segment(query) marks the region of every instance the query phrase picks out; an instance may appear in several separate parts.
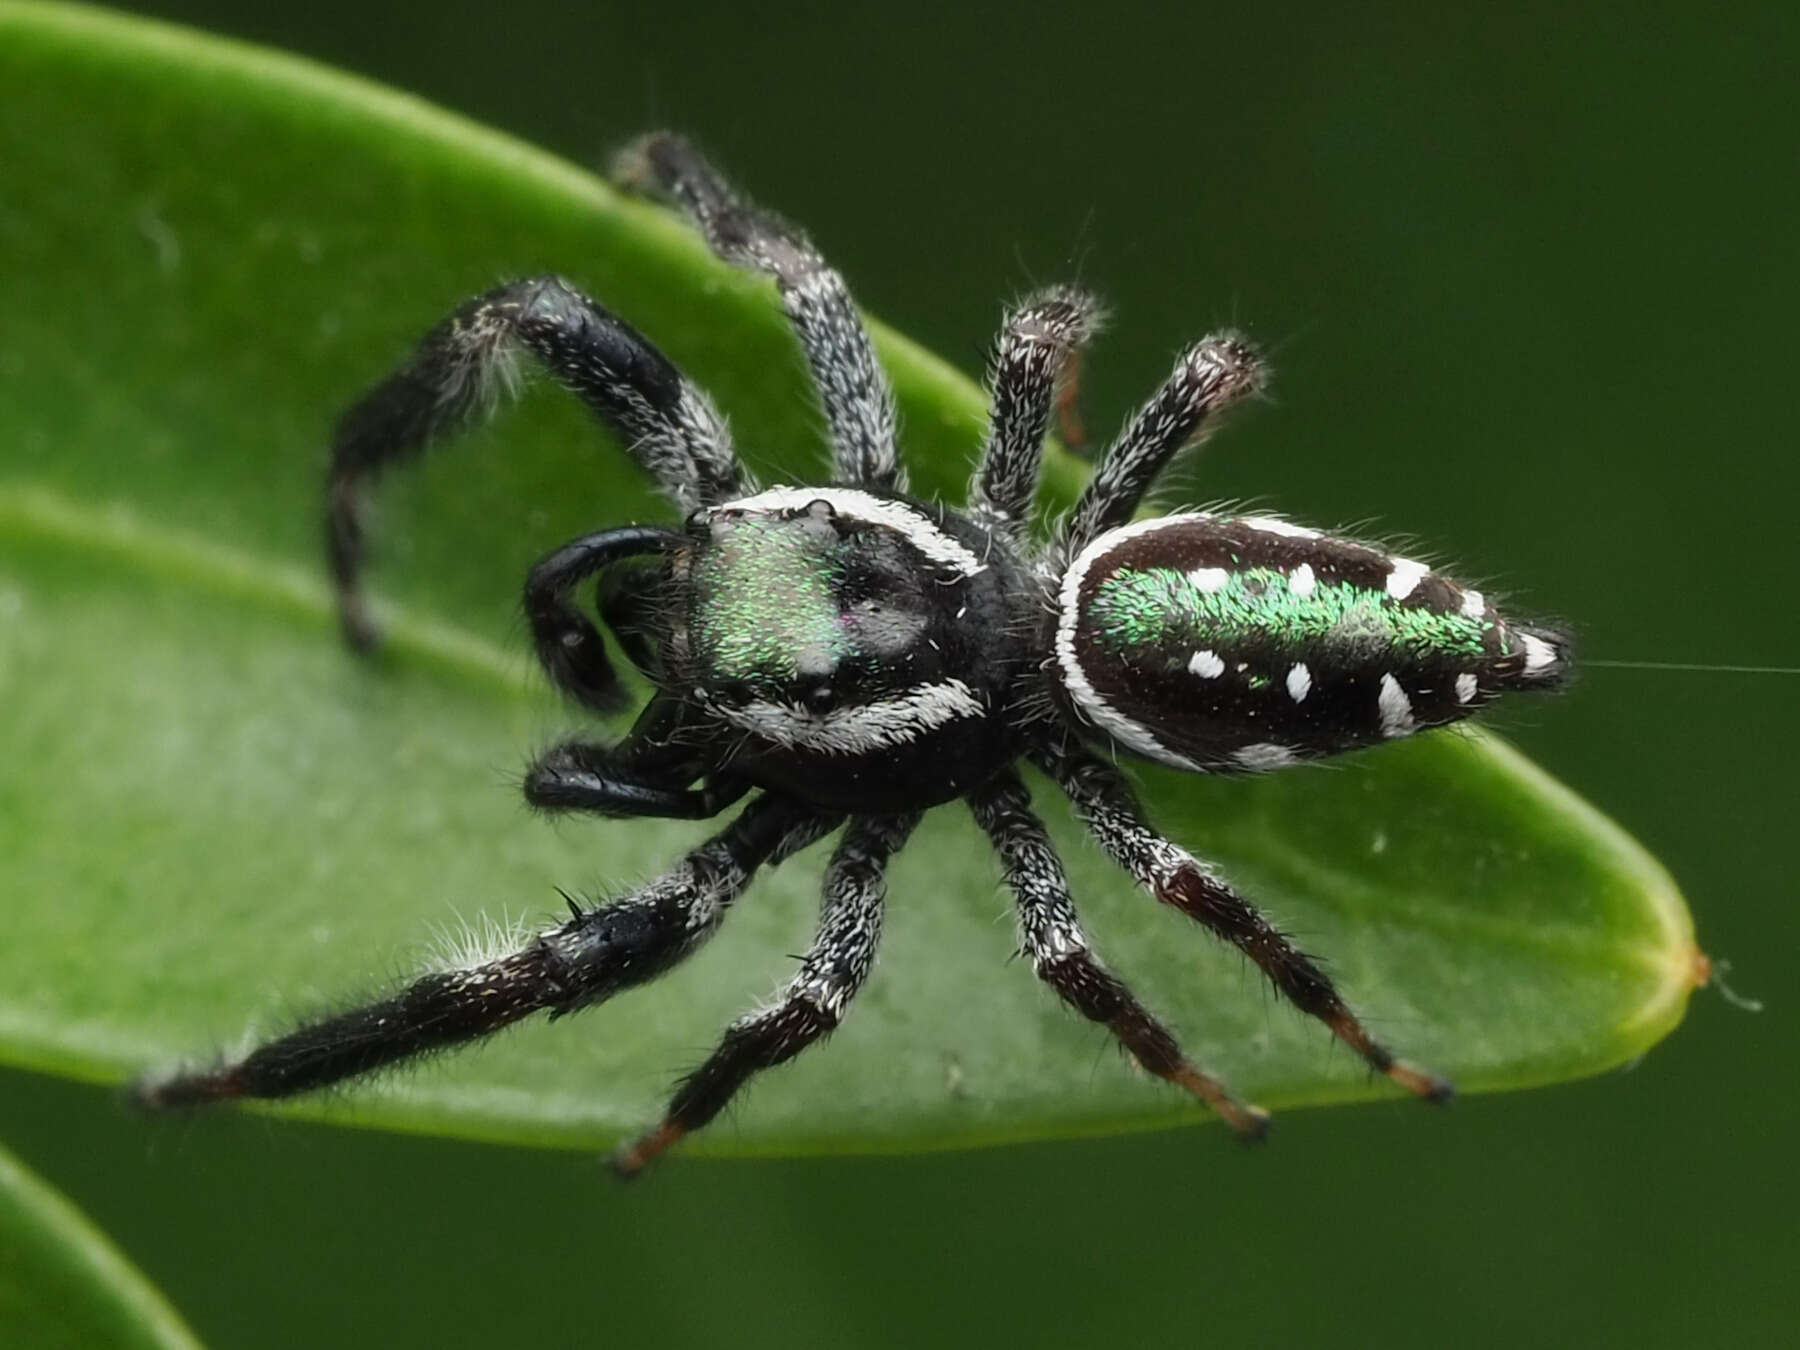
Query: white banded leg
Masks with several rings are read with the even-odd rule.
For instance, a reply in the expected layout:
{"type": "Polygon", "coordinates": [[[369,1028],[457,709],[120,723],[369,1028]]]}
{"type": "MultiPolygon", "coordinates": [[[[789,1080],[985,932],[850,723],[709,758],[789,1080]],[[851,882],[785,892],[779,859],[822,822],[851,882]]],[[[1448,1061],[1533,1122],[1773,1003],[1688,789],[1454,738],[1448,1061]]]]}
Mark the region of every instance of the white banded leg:
{"type": "Polygon", "coordinates": [[[720,258],[774,276],[787,316],[800,340],[830,428],[838,481],[901,490],[905,479],[896,454],[896,417],[891,389],[841,275],[829,266],[801,231],[740,199],[724,179],[685,138],[659,131],[632,143],[614,159],[613,177],[625,187],[655,192],[673,201],[691,219],[720,258]]]}
{"type": "Polygon", "coordinates": [[[1183,353],[1165,383],[1127,424],[1105,452],[1063,530],[1060,557],[1071,559],[1103,532],[1130,521],[1146,493],[1176,454],[1210,430],[1218,411],[1258,388],[1264,370],[1254,349],[1236,334],[1210,336],[1183,353]]]}
{"type": "Polygon", "coordinates": [[[1376,1070],[1414,1094],[1435,1102],[1452,1097],[1453,1086],[1444,1078],[1397,1058],[1368,1033],[1319,964],[1198,859],[1150,828],[1124,774],[1098,757],[1071,746],[1034,757],[1069,797],[1081,819],[1108,854],[1151,895],[1192,918],[1244,953],[1298,1009],[1320,1020],[1376,1070]]]}
{"type": "Polygon", "coordinates": [[[968,798],[973,814],[1000,854],[1006,883],[1014,895],[1025,946],[1038,976],[1075,1010],[1108,1028],[1144,1069],[1191,1092],[1246,1138],[1260,1138],[1266,1131],[1269,1117],[1260,1108],[1238,1102],[1220,1081],[1197,1068],[1185,1056],[1173,1034],[1140,1004],[1125,984],[1105,968],[1092,951],[1080,925],[1063,868],[1039,818],[1029,809],[1029,793],[1016,773],[1009,770],[968,798]]]}
{"type": "Polygon", "coordinates": [[[918,822],[918,814],[854,817],[827,868],[820,924],[799,971],[774,1002],[735,1021],[709,1059],[683,1081],[658,1125],[616,1153],[612,1164],[622,1176],[634,1176],[678,1140],[713,1120],[754,1073],[785,1062],[837,1026],[872,967],[881,928],[887,861],[904,843],[918,822]]]}
{"type": "Polygon", "coordinates": [[[1058,287],[1031,297],[1010,313],[997,340],[989,369],[990,421],[980,463],[970,488],[971,507],[1017,541],[1033,501],[1041,467],[1043,443],[1061,386],[1079,352],[1099,325],[1099,307],[1091,296],[1073,288],[1058,287]]]}

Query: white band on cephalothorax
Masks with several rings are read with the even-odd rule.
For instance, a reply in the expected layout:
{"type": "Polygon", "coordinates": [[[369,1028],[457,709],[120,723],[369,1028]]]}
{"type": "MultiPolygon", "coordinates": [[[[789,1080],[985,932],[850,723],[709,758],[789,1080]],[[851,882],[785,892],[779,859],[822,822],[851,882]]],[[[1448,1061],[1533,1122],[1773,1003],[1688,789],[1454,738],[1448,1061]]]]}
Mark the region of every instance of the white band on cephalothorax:
{"type": "Polygon", "coordinates": [[[987,565],[974,552],[938,527],[926,515],[906,503],[877,496],[855,488],[787,486],[770,489],[750,497],[723,503],[714,511],[799,511],[816,501],[825,501],[839,516],[895,530],[926,558],[969,578],[985,570],[987,565]]]}
{"type": "Polygon", "coordinates": [[[1292,766],[1300,761],[1300,756],[1293,748],[1275,743],[1256,743],[1242,747],[1233,753],[1233,759],[1242,767],[1249,770],[1261,772],[1292,766]]]}
{"type": "Polygon", "coordinates": [[[1081,668],[1074,644],[1081,586],[1091,566],[1103,554],[1137,536],[1184,522],[1215,518],[1204,512],[1142,520],[1107,532],[1088,544],[1075,558],[1063,576],[1059,594],[1059,614],[1054,650],[1065,688],[1079,712],[1122,745],[1153,760],[1191,771],[1200,771],[1200,764],[1162,744],[1147,730],[1114,709],[1092,685],[1081,668]]]}
{"type": "Polygon", "coordinates": [[[738,708],[714,704],[711,710],[738,727],[786,748],[851,755],[903,745],[954,720],[986,717],[986,707],[961,680],[919,686],[881,702],[843,707],[818,715],[797,704],[755,701],[738,708]]]}

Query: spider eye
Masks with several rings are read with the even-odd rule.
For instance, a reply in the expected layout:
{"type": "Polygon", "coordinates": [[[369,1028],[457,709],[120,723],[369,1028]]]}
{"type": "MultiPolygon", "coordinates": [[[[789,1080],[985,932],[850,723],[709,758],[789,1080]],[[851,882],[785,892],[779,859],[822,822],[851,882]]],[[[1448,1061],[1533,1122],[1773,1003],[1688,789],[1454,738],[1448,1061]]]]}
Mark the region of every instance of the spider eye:
{"type": "Polygon", "coordinates": [[[837,694],[830,682],[823,682],[813,685],[805,691],[802,697],[803,706],[811,713],[822,715],[832,710],[837,701],[837,694]]]}

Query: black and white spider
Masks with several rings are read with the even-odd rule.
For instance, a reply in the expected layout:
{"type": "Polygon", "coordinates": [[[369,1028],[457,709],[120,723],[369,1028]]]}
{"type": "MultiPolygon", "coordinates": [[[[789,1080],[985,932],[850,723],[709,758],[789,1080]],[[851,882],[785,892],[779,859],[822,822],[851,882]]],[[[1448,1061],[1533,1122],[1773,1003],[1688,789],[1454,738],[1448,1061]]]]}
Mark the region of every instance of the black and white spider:
{"type": "Polygon", "coordinates": [[[1072,512],[1043,544],[1026,537],[1047,423],[1069,366],[1096,324],[1092,299],[1070,288],[1040,293],[1009,315],[992,359],[992,419],[965,510],[907,496],[890,390],[843,282],[798,231],[744,202],[683,139],[656,133],[621,156],[620,179],[671,198],[725,260],[772,275],[820,393],[835,456],[832,486],[753,486],[713,405],[635,330],[554,276],[510,284],[467,302],[341,421],[329,473],[328,550],[349,642],[366,649],[377,637],[361,598],[363,488],[371,478],[468,421],[514,350],[528,351],[598,415],[687,516],[682,529],[634,525],[589,534],[548,555],[529,573],[524,600],[539,659],[555,685],[582,706],[612,711],[625,696],[598,629],[573,598],[594,579],[599,616],[657,691],[619,744],[572,739],[533,763],[523,790],[536,807],[609,816],[710,817],[752,792],[738,816],[649,885],[571,916],[506,955],[424,975],[391,997],[301,1027],[226,1064],[142,1080],[137,1095],[155,1108],[300,1093],[489,1033],[541,1010],[560,1017],[663,973],[706,941],[757,872],[843,827],[825,875],[822,919],[798,974],[775,1001],[732,1023],[712,1056],[682,1082],[659,1124],[615,1156],[628,1175],[713,1118],[754,1072],[781,1063],[836,1027],[871,968],[882,922],[885,867],[929,807],[962,797],[996,848],[1034,971],[1078,1012],[1108,1027],[1145,1069],[1194,1093],[1244,1135],[1260,1135],[1268,1118],[1186,1059],[1174,1037],[1093,954],[1063,872],[1015,765],[1026,759],[1051,776],[1107,853],[1146,890],[1241,949],[1289,999],[1408,1091],[1441,1100],[1451,1086],[1373,1040],[1319,967],[1210,869],[1149,826],[1114,758],[1121,752],[1200,772],[1264,771],[1459,720],[1508,689],[1552,687],[1568,672],[1567,642],[1552,630],[1509,623],[1480,595],[1411,560],[1266,516],[1195,513],[1132,521],[1158,474],[1263,378],[1255,351],[1231,333],[1198,342],[1106,451],[1072,512]]]}

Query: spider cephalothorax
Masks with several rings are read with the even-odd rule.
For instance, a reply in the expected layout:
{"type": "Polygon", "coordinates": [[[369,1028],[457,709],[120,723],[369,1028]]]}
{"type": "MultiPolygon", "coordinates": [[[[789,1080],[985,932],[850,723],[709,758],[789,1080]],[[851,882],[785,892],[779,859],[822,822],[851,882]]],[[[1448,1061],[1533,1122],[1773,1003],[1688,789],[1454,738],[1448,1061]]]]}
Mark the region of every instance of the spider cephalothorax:
{"type": "Polygon", "coordinates": [[[852,811],[911,810],[949,800],[984,782],[1020,752],[1013,707],[1031,663],[1028,637],[1041,606],[1035,578],[973,521],[892,493],[828,487],[775,489],[696,513],[681,544],[672,547],[670,575],[679,603],[662,637],[668,676],[699,708],[742,735],[731,766],[763,785],[779,786],[852,811]]]}
{"type": "Polygon", "coordinates": [[[556,277],[513,283],[467,302],[341,421],[328,482],[327,544],[348,640],[365,649],[378,638],[360,597],[364,483],[466,421],[512,349],[531,353],[601,418],[687,516],[681,529],[630,525],[576,539],[532,568],[524,596],[538,656],[555,685],[580,705],[612,711],[625,696],[598,628],[573,596],[593,581],[601,619],[657,691],[618,744],[573,739],[541,755],[526,775],[525,796],[541,808],[621,816],[708,817],[754,792],[733,821],[657,880],[544,931],[512,953],[425,975],[388,998],[299,1028],[225,1065],[144,1079],[137,1095],[152,1107],[291,1095],[494,1031],[537,1011],[566,1014],[661,973],[705,941],[757,871],[844,827],[828,867],[819,933],[782,996],[731,1025],[714,1054],[680,1086],[662,1122],[616,1157],[628,1174],[713,1117],[754,1071],[782,1062],[836,1026],[870,970],[881,925],[885,867],[927,808],[961,797],[996,847],[1034,969],[1073,1008],[1108,1027],[1146,1069],[1195,1093],[1244,1135],[1260,1135],[1268,1119],[1187,1060],[1174,1038],[1091,953],[1065,878],[1015,765],[1029,760],[1056,782],[1103,848],[1146,890],[1240,948],[1284,995],[1403,1087],[1433,1100],[1450,1094],[1445,1080],[1397,1059],[1365,1030],[1321,969],[1200,860],[1150,828],[1114,758],[1124,753],[1203,773],[1265,771],[1462,719],[1506,690],[1554,687],[1569,670],[1564,637],[1505,619],[1482,595],[1402,556],[1264,516],[1199,513],[1131,520],[1165,466],[1262,380],[1260,358],[1235,334],[1198,342],[1105,452],[1080,500],[1047,542],[1024,533],[1058,385],[1095,324],[1093,302],[1070,288],[1035,295],[1009,315],[992,363],[990,429],[964,510],[908,497],[896,450],[891,394],[843,283],[799,232],[743,202],[682,139],[659,133],[620,157],[620,179],[674,200],[727,260],[772,274],[820,392],[835,454],[833,485],[754,487],[716,410],[643,336],[556,277]]]}

